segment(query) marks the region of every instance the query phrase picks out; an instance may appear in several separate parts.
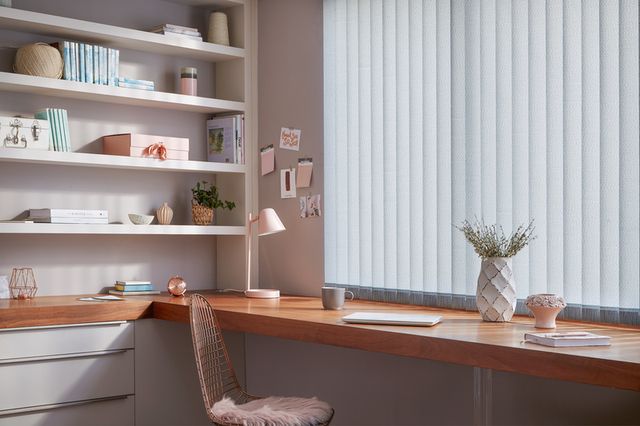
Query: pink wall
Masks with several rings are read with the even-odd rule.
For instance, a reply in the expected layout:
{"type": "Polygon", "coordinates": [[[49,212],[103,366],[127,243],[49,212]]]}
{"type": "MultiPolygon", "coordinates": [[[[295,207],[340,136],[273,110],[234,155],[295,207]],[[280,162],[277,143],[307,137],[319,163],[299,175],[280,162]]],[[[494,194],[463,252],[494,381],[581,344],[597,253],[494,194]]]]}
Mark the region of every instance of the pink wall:
{"type": "Polygon", "coordinates": [[[299,218],[298,199],[280,199],[280,168],[296,167],[298,157],[313,157],[314,164],[311,188],[298,189],[298,196],[323,193],[323,103],[322,0],[259,0],[258,57],[258,97],[259,119],[258,142],[259,148],[273,143],[276,148],[276,171],[259,179],[259,208],[274,207],[287,228],[286,232],[260,238],[260,287],[279,288],[282,292],[306,295],[319,295],[324,281],[323,264],[323,218],[299,218]],[[299,152],[277,148],[281,127],[296,127],[302,130],[301,147],[299,152]]]}

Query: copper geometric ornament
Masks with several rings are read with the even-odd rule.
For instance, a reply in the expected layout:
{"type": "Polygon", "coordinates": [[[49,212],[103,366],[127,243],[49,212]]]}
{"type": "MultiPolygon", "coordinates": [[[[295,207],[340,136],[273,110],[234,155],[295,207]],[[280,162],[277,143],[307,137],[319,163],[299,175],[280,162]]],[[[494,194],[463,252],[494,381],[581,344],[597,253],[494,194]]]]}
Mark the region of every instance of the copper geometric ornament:
{"type": "Polygon", "coordinates": [[[38,289],[32,268],[13,268],[9,286],[11,297],[15,299],[29,299],[34,298],[38,289]]]}

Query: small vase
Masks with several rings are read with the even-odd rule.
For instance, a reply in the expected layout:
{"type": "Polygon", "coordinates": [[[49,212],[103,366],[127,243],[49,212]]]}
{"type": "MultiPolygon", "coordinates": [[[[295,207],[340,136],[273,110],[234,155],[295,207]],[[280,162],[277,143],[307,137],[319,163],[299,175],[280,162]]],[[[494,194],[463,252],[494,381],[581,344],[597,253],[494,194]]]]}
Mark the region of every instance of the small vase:
{"type": "Polygon", "coordinates": [[[173,216],[173,210],[168,206],[167,202],[164,202],[162,206],[158,209],[157,208],[156,214],[158,221],[159,224],[164,225],[168,225],[171,223],[173,216]]]}
{"type": "Polygon", "coordinates": [[[534,315],[536,328],[545,328],[547,329],[556,327],[556,316],[566,307],[566,303],[562,296],[560,296],[553,294],[535,294],[527,297],[525,304],[534,315]]]}
{"type": "Polygon", "coordinates": [[[496,257],[482,260],[481,270],[479,276],[477,284],[476,303],[479,311],[484,321],[497,322],[506,322],[510,321],[515,311],[516,303],[516,299],[515,282],[513,277],[512,262],[511,258],[504,258],[496,257]]]}

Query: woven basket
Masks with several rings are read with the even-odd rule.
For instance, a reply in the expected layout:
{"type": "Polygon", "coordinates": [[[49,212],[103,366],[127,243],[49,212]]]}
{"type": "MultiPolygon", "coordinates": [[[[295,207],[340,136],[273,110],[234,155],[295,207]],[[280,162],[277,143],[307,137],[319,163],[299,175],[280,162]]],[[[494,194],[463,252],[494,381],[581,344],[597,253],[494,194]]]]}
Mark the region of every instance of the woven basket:
{"type": "Polygon", "coordinates": [[[212,223],[214,215],[214,210],[210,208],[197,204],[192,204],[192,215],[193,223],[197,225],[209,225],[212,223]]]}
{"type": "Polygon", "coordinates": [[[14,71],[21,74],[52,78],[58,79],[62,77],[63,71],[63,61],[60,52],[56,49],[44,43],[36,43],[23,46],[19,48],[16,54],[14,67],[14,71]]]}

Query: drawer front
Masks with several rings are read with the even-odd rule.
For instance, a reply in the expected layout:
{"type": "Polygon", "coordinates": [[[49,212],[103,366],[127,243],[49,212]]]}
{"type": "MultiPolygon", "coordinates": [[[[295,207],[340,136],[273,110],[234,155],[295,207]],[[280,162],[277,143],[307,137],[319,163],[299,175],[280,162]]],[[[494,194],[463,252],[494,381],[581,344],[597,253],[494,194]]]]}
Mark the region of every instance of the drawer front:
{"type": "Polygon", "coordinates": [[[69,355],[64,355],[51,359],[29,359],[12,362],[5,362],[0,364],[0,414],[4,410],[50,404],[54,404],[98,398],[134,394],[134,350],[121,350],[69,355]]]}
{"type": "Polygon", "coordinates": [[[85,426],[89,425],[96,426],[133,426],[135,417],[134,408],[135,404],[133,395],[112,399],[103,399],[82,401],[59,405],[29,408],[17,413],[6,415],[0,415],[0,426],[85,426]]]}
{"type": "Polygon", "coordinates": [[[0,330],[0,360],[19,358],[87,352],[108,350],[129,349],[134,347],[134,322],[113,322],[109,323],[81,324],[66,326],[22,328],[7,330],[0,330]]]}

